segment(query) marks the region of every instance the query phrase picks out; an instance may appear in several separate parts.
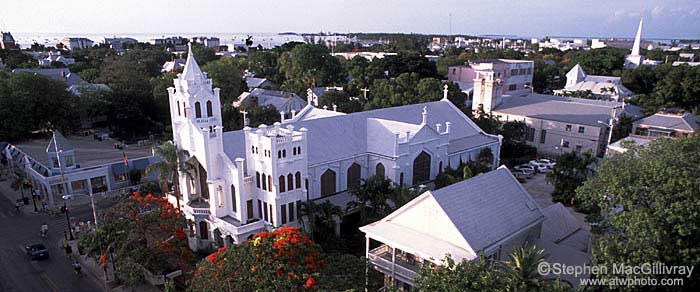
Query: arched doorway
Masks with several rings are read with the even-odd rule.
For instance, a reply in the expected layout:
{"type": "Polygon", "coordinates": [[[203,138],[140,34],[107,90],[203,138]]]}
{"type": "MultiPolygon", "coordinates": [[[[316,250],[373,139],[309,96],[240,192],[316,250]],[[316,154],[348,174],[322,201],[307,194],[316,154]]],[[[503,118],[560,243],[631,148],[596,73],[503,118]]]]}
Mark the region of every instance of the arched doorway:
{"type": "Polygon", "coordinates": [[[321,196],[325,196],[330,195],[336,193],[336,173],[332,170],[331,169],[327,169],[321,176],[321,196]]]}
{"type": "Polygon", "coordinates": [[[207,222],[205,221],[200,221],[199,226],[200,238],[204,240],[208,240],[209,239],[208,226],[207,222]]]}
{"type": "Polygon", "coordinates": [[[413,186],[423,182],[429,181],[430,179],[431,158],[429,154],[424,151],[422,151],[415,159],[413,163],[413,186]]]}
{"type": "Polygon", "coordinates": [[[361,168],[359,164],[355,163],[354,163],[348,168],[347,177],[347,189],[349,190],[354,189],[360,186],[361,176],[361,168]]]}

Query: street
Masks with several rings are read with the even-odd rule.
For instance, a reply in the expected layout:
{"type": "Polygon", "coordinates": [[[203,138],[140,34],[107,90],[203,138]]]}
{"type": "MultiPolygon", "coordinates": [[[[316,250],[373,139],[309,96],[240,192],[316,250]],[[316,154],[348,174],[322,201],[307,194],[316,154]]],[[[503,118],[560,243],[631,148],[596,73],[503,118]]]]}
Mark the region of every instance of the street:
{"type": "MultiPolygon", "coordinates": [[[[69,260],[65,254],[62,243],[67,224],[65,215],[57,216],[17,212],[14,207],[14,202],[9,200],[5,194],[0,194],[0,258],[0,291],[8,292],[19,291],[104,291],[104,283],[83,268],[83,277],[76,275],[69,260]],[[42,243],[49,248],[50,258],[45,260],[37,261],[30,260],[24,251],[24,246],[33,243],[42,243]],[[48,235],[45,239],[40,236],[40,227],[43,221],[48,223],[49,229],[48,235]]],[[[71,217],[81,221],[92,220],[92,209],[88,206],[73,207],[70,213],[71,217]]],[[[27,210],[34,209],[31,204],[23,207],[27,210]]],[[[78,250],[73,250],[74,256],[78,250]]]]}

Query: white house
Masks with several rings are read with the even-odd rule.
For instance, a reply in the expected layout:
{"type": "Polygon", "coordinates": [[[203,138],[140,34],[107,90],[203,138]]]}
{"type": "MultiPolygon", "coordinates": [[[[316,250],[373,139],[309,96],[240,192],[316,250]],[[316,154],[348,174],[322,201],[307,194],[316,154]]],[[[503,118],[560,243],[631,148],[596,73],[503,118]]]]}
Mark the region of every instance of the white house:
{"type": "Polygon", "coordinates": [[[528,243],[533,244],[539,239],[545,217],[534,200],[504,165],[497,169],[434,191],[427,191],[381,220],[359,228],[366,235],[366,254],[372,267],[385,275],[385,283],[406,291],[412,291],[418,271],[425,264],[442,265],[444,257],[449,256],[456,262],[478,260],[481,254],[488,258],[498,260],[507,258],[514,248],[528,243]],[[369,249],[378,242],[378,247],[369,249]]]}
{"type": "Polygon", "coordinates": [[[344,208],[351,198],[346,189],[360,184],[361,179],[374,175],[382,175],[399,184],[414,185],[433,180],[441,169],[474,159],[480,150],[488,147],[497,159],[500,153],[501,137],[486,134],[445,97],[441,101],[348,114],[316,108],[309,104],[292,117],[274,125],[224,132],[221,121],[220,92],[200,69],[193,56],[189,54],[184,70],[174,81],[174,87],[168,88],[174,140],[179,149],[188,150],[190,163],[196,166],[194,172],[180,171],[181,204],[187,218],[193,220],[196,237],[191,238],[190,245],[196,249],[215,243],[220,246],[240,242],[259,231],[284,225],[296,225],[299,218],[298,209],[303,200],[328,200],[344,208]]]}
{"type": "Polygon", "coordinates": [[[554,91],[556,95],[565,95],[580,92],[590,92],[592,98],[607,100],[618,101],[631,97],[634,94],[622,84],[620,77],[606,76],[587,75],[583,69],[578,63],[566,74],[567,81],[565,87],[562,89],[554,91]]]}
{"type": "Polygon", "coordinates": [[[60,62],[67,66],[68,65],[76,63],[74,58],[67,58],[62,56],[60,52],[61,51],[51,51],[46,58],[40,59],[38,61],[40,66],[50,66],[52,62],[60,62]]]}
{"type": "Polygon", "coordinates": [[[88,48],[92,47],[94,43],[92,40],[86,38],[78,37],[66,37],[68,38],[63,38],[60,43],[66,48],[70,50],[72,50],[88,48]]]}
{"type": "Polygon", "coordinates": [[[604,153],[610,137],[609,125],[622,115],[627,115],[633,117],[640,117],[641,113],[638,107],[617,102],[566,97],[533,93],[523,96],[502,95],[502,81],[492,69],[476,71],[472,110],[479,112],[491,113],[503,121],[523,121],[528,125],[526,139],[529,145],[536,147],[539,153],[547,155],[559,155],[565,152],[575,151],[580,152],[589,151],[601,157],[604,153]]]}

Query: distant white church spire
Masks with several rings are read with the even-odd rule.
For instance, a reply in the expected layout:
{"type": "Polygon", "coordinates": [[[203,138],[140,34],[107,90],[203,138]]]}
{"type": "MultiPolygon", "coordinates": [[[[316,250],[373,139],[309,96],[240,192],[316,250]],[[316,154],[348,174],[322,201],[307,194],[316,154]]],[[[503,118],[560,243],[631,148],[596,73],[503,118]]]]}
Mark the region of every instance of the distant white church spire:
{"type": "Polygon", "coordinates": [[[640,54],[641,34],[642,30],[643,18],[640,20],[638,28],[633,46],[631,55],[634,56],[639,56],[640,54]]]}
{"type": "Polygon", "coordinates": [[[182,78],[186,80],[193,80],[203,78],[202,72],[197,63],[193,55],[191,43],[188,43],[188,56],[182,74],[182,78]]]}

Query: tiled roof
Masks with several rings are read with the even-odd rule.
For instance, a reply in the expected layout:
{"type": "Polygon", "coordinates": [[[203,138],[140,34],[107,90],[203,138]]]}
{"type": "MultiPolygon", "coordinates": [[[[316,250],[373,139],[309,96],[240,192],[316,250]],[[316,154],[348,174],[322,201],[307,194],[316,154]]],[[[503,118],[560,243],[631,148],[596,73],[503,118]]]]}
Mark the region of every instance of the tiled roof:
{"type": "Polygon", "coordinates": [[[681,115],[667,114],[658,113],[642,119],[634,123],[640,125],[663,128],[686,131],[695,131],[700,130],[700,117],[687,113],[681,115]]]}
{"type": "Polygon", "coordinates": [[[25,72],[32,73],[48,77],[56,80],[65,82],[68,87],[78,84],[87,83],[77,74],[69,72],[71,71],[67,68],[40,69],[29,69],[19,68],[12,71],[14,73],[20,73],[25,72]]]}
{"type": "Polygon", "coordinates": [[[283,111],[287,113],[291,112],[292,110],[301,111],[307,104],[307,102],[294,93],[292,93],[281,91],[269,90],[260,88],[256,88],[249,92],[242,93],[234,104],[236,107],[250,103],[254,103],[258,106],[274,106],[279,111],[283,111]]]}
{"type": "Polygon", "coordinates": [[[489,249],[502,240],[544,220],[544,216],[534,200],[518,182],[506,167],[502,166],[497,169],[434,191],[428,191],[381,220],[360,228],[364,232],[374,238],[399,248],[406,249],[410,252],[439,261],[445,254],[449,254],[456,260],[476,258],[479,252],[489,249]],[[420,224],[416,222],[430,222],[453,226],[440,226],[441,232],[427,224],[420,224]]]}
{"type": "Polygon", "coordinates": [[[543,220],[544,216],[534,200],[510,172],[506,167],[502,166],[495,170],[431,192],[433,196],[475,252],[482,250],[512,234],[517,232],[539,220],[543,220]]]}
{"type": "MultiPolygon", "coordinates": [[[[622,103],[587,99],[538,94],[531,94],[523,97],[504,96],[502,103],[493,110],[496,114],[500,113],[507,114],[525,116],[538,119],[549,120],[594,126],[600,126],[599,121],[607,123],[614,107],[623,105],[622,103]]],[[[623,114],[635,117],[641,116],[641,111],[637,106],[629,105],[624,105],[624,111],[618,109],[616,112],[618,116],[623,114]]]]}

